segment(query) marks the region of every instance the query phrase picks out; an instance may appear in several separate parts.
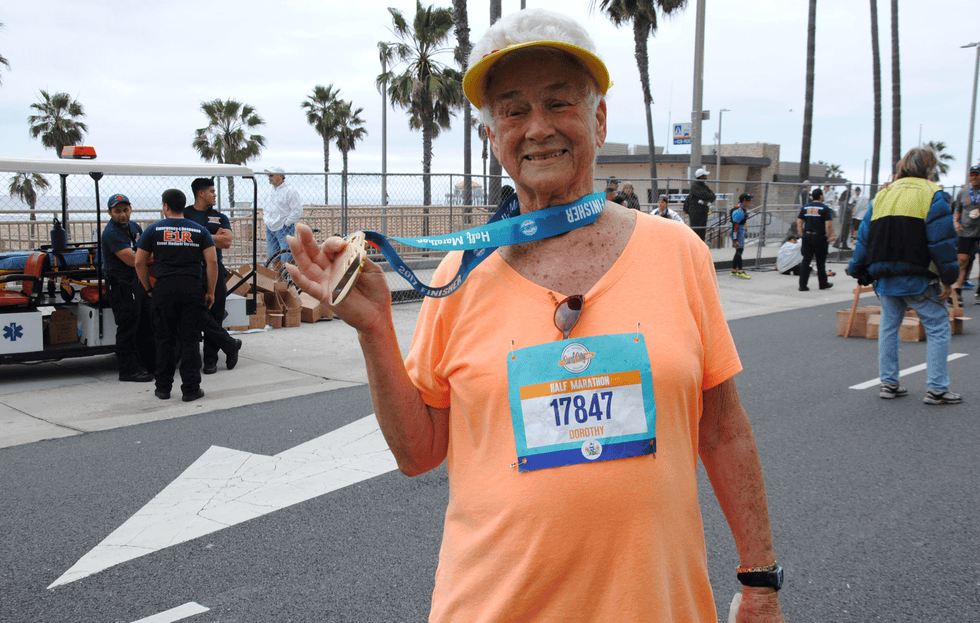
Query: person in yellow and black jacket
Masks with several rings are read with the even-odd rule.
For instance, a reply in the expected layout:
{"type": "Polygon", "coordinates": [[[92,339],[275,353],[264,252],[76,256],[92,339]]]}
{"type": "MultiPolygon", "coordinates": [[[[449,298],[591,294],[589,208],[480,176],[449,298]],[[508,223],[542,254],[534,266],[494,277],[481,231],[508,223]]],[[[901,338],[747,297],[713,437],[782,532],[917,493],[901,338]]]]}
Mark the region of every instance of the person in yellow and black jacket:
{"type": "Polygon", "coordinates": [[[907,389],[899,385],[899,329],[908,306],[915,310],[926,331],[927,343],[927,392],[923,402],[934,405],[961,403],[963,397],[948,390],[947,360],[951,331],[945,303],[959,274],[956,250],[956,235],[951,217],[948,195],[936,184],[930,182],[937,165],[936,154],[929,148],[912,148],[895,167],[897,180],[878,193],[860,225],[855,251],[849,266],[849,274],[863,285],[873,284],[881,300],[882,313],[879,331],[879,363],[881,383],[880,398],[890,399],[907,395],[907,389]]]}

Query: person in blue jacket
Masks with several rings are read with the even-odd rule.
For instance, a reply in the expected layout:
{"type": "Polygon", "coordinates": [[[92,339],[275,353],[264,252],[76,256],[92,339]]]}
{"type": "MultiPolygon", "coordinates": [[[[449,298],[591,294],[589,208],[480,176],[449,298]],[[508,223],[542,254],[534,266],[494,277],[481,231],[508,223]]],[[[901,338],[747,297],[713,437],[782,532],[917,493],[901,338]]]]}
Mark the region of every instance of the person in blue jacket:
{"type": "Polygon", "coordinates": [[[951,333],[946,304],[959,273],[956,249],[956,235],[952,221],[948,194],[930,180],[937,166],[936,154],[929,148],[912,148],[896,165],[896,181],[878,193],[860,225],[857,243],[848,271],[862,285],[873,284],[881,300],[882,313],[879,335],[880,398],[891,399],[907,395],[908,390],[899,384],[899,330],[907,308],[914,309],[925,329],[927,340],[927,392],[923,400],[930,405],[955,404],[963,401],[960,395],[949,391],[947,362],[951,333]]]}
{"type": "Polygon", "coordinates": [[[750,206],[754,195],[747,193],[742,193],[739,198],[739,202],[731,212],[730,218],[731,222],[731,234],[735,251],[732,264],[731,276],[746,279],[752,278],[744,272],[742,258],[745,242],[745,224],[748,217],[747,211],[750,206]]]}

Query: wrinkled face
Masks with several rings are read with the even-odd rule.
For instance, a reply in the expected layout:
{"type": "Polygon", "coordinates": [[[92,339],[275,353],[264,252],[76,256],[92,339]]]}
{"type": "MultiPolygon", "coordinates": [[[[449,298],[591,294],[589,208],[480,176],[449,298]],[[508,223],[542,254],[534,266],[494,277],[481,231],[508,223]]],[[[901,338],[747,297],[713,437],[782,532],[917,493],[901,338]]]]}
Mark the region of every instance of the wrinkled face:
{"type": "Polygon", "coordinates": [[[496,126],[488,132],[493,150],[498,159],[520,188],[538,194],[577,194],[576,198],[592,191],[596,148],[604,142],[606,131],[606,106],[603,100],[595,111],[590,107],[591,79],[584,68],[572,59],[537,51],[523,57],[519,64],[504,58],[493,71],[485,90],[485,100],[490,109],[496,126]]]}
{"type": "Polygon", "coordinates": [[[199,196],[204,200],[205,205],[212,207],[216,204],[216,194],[215,187],[213,186],[199,192],[199,196]]]}
{"type": "Polygon", "coordinates": [[[277,188],[284,180],[284,176],[277,174],[268,175],[270,184],[277,188]]]}
{"type": "Polygon", "coordinates": [[[623,190],[624,194],[633,194],[634,190],[634,188],[632,184],[628,183],[623,185],[623,190]]]}
{"type": "Polygon", "coordinates": [[[109,210],[109,214],[112,221],[119,225],[124,227],[128,225],[132,209],[130,204],[126,203],[119,203],[109,210]]]}

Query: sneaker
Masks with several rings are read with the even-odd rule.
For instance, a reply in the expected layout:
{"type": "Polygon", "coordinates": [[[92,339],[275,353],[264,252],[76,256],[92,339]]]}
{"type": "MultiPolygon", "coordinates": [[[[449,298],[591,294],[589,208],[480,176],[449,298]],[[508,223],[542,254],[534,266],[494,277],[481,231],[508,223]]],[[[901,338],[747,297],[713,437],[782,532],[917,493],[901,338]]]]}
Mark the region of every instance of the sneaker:
{"type": "Polygon", "coordinates": [[[228,370],[232,369],[237,365],[239,358],[239,354],[242,347],[243,343],[241,339],[236,339],[236,345],[235,349],[227,354],[226,359],[226,366],[228,370]]]}
{"type": "Polygon", "coordinates": [[[975,288],[975,285],[969,281],[964,281],[962,288],[964,290],[971,290],[975,288]]]}
{"type": "Polygon", "coordinates": [[[217,371],[217,362],[213,362],[211,363],[207,363],[203,364],[202,371],[203,374],[215,374],[217,371]]]}
{"type": "Polygon", "coordinates": [[[746,273],[744,271],[740,271],[737,276],[744,279],[751,279],[751,276],[750,276],[746,273]]]}
{"type": "Polygon", "coordinates": [[[182,399],[183,402],[190,402],[202,398],[205,394],[202,389],[199,388],[195,391],[183,394],[182,399]]]}
{"type": "Polygon", "coordinates": [[[962,403],[962,399],[961,395],[947,391],[939,391],[930,389],[922,401],[926,404],[938,405],[945,404],[957,404],[962,403]]]}
{"type": "Polygon", "coordinates": [[[908,390],[904,387],[897,384],[882,384],[880,391],[880,398],[885,399],[891,399],[908,395],[908,390]]]}
{"type": "Polygon", "coordinates": [[[737,271],[733,270],[730,272],[730,276],[733,277],[737,277],[739,276],[737,271]]]}

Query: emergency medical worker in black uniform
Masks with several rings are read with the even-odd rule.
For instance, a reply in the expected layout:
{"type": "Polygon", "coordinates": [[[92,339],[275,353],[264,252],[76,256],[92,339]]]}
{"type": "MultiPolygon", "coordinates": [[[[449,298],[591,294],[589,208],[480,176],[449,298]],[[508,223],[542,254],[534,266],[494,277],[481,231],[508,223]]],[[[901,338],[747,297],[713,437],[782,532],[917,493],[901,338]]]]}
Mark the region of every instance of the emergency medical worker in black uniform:
{"type": "Polygon", "coordinates": [[[825,266],[829,239],[833,237],[833,214],[830,208],[822,202],[824,192],[818,188],[811,192],[811,201],[802,207],[797,219],[797,226],[802,235],[802,261],[800,268],[799,291],[808,291],[808,281],[810,273],[810,263],[812,259],[816,259],[819,286],[821,290],[832,288],[833,284],[828,282],[825,266]]]}
{"type": "Polygon", "coordinates": [[[148,382],[153,380],[153,375],[148,371],[155,368],[155,350],[149,298],[139,280],[135,269],[136,253],[136,241],[143,232],[141,227],[130,220],[132,210],[130,201],[124,194],[114,194],[108,201],[109,222],[103,231],[101,239],[104,270],[108,299],[116,325],[115,347],[120,381],[148,382]]]}
{"type": "Polygon", "coordinates": [[[168,189],[162,195],[164,219],[148,227],[137,243],[136,268],[140,281],[152,298],[151,305],[156,335],[157,363],[154,375],[156,383],[155,395],[161,399],[169,399],[173,383],[176,363],[180,359],[181,390],[185,403],[205,396],[201,386],[201,357],[199,344],[208,309],[213,302],[217,271],[217,259],[213,240],[205,228],[183,217],[186,199],[180,190],[168,189]],[[153,254],[156,284],[151,289],[148,277],[148,259],[153,254]],[[206,267],[206,290],[202,285],[202,262],[206,267]]]}
{"type": "Polygon", "coordinates": [[[217,277],[214,292],[214,303],[210,308],[204,329],[203,366],[202,370],[204,374],[213,374],[217,372],[218,354],[222,350],[226,355],[226,365],[229,370],[233,369],[237,364],[242,341],[232,337],[222,326],[225,314],[225,303],[227,295],[226,281],[227,273],[222,261],[222,249],[230,248],[233,240],[230,222],[226,215],[215,209],[216,196],[213,178],[196,178],[191,185],[194,204],[184,209],[184,217],[205,227],[211,235],[215,245],[217,258],[217,277]]]}

